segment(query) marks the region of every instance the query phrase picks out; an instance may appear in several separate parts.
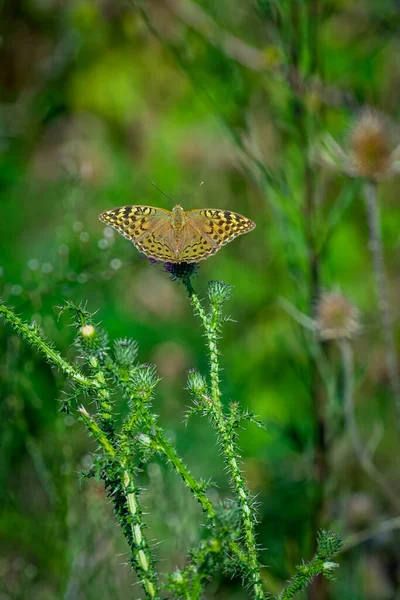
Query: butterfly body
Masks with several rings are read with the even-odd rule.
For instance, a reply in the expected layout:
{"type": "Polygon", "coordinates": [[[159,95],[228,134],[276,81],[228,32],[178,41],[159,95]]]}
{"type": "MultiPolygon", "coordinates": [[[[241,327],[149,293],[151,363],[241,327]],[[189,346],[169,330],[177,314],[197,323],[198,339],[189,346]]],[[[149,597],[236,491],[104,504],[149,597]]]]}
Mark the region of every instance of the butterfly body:
{"type": "Polygon", "coordinates": [[[185,212],[181,206],[177,205],[172,209],[171,214],[171,225],[177,232],[181,230],[182,230],[183,227],[186,219],[185,218],[185,212]]]}
{"type": "Polygon", "coordinates": [[[255,223],[249,219],[231,211],[224,211],[217,209],[201,209],[186,211],[178,204],[170,211],[155,207],[138,205],[120,207],[105,211],[99,215],[100,220],[114,228],[132,242],[140,252],[153,259],[165,262],[180,263],[180,262],[195,263],[205,259],[214,254],[224,245],[240,235],[254,229],[255,223]]]}

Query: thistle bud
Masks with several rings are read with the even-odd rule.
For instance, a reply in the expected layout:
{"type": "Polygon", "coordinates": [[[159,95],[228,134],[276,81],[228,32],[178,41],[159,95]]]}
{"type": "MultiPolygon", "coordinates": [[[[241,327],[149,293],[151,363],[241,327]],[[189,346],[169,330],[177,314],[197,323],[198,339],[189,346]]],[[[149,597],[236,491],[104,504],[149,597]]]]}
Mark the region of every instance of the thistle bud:
{"type": "Polygon", "coordinates": [[[323,293],[317,303],[316,310],[316,322],[317,330],[321,339],[326,340],[346,338],[352,338],[360,331],[359,316],[359,310],[351,304],[348,299],[339,293],[323,293]]]}
{"type": "Polygon", "coordinates": [[[390,175],[392,170],[391,158],[393,147],[388,125],[383,116],[370,110],[366,110],[356,122],[351,130],[350,139],[350,157],[353,169],[358,176],[376,180],[390,175]]]}
{"type": "Polygon", "coordinates": [[[191,369],[188,374],[187,386],[189,391],[195,396],[199,397],[200,396],[207,395],[208,391],[207,390],[207,383],[204,377],[196,369],[191,369]]]}
{"type": "Polygon", "coordinates": [[[135,393],[139,397],[145,399],[151,396],[156,386],[159,381],[155,367],[152,365],[145,365],[145,364],[134,370],[131,374],[130,380],[131,388],[135,393]]]}
{"type": "Polygon", "coordinates": [[[114,344],[114,354],[116,362],[122,367],[131,367],[134,363],[137,357],[138,351],[138,345],[136,341],[128,338],[116,340],[114,344]]]}
{"type": "Polygon", "coordinates": [[[96,327],[90,323],[86,323],[79,328],[78,334],[75,342],[80,351],[89,361],[92,367],[96,368],[106,355],[108,348],[108,340],[106,332],[96,327]]]}
{"type": "Polygon", "coordinates": [[[87,338],[94,338],[92,337],[96,335],[96,330],[94,326],[89,324],[85,324],[87,325],[82,326],[80,330],[80,333],[82,337],[87,338]]]}
{"type": "Polygon", "coordinates": [[[323,558],[327,559],[336,554],[340,551],[343,546],[343,540],[339,535],[334,532],[330,531],[322,530],[318,536],[318,554],[323,558]]]}
{"type": "Polygon", "coordinates": [[[211,304],[218,306],[222,306],[230,297],[232,293],[232,286],[224,282],[218,281],[210,281],[208,287],[208,294],[211,304]]]}

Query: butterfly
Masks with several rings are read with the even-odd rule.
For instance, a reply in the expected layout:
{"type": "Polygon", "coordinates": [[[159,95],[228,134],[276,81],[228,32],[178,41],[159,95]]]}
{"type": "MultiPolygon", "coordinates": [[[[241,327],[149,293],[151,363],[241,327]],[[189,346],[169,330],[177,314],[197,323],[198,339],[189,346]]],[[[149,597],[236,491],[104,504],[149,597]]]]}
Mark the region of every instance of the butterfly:
{"type": "Polygon", "coordinates": [[[249,232],[255,228],[255,222],[233,211],[206,208],[186,211],[178,204],[171,211],[151,206],[139,205],[119,207],[104,211],[99,215],[99,219],[116,230],[132,242],[139,251],[148,257],[158,261],[177,263],[196,263],[213,255],[223,246],[242,234],[249,232]]]}

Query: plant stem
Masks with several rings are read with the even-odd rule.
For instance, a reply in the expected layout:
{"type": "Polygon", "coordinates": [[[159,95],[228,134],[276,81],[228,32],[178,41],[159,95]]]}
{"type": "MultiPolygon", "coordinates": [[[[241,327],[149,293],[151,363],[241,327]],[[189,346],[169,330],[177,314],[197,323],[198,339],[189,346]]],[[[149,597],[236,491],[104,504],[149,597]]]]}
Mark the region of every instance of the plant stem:
{"type": "MultiPolygon", "coordinates": [[[[110,395],[102,371],[98,371],[93,378],[88,378],[62,358],[42,337],[37,326],[24,323],[16,314],[0,302],[0,313],[4,318],[17,332],[22,338],[44,354],[50,364],[57,368],[84,391],[96,393],[99,410],[99,415],[102,425],[104,420],[108,422],[108,414],[111,418],[109,400],[110,395]]],[[[134,485],[133,476],[129,472],[125,461],[120,459],[119,465],[122,469],[122,486],[124,493],[128,518],[126,523],[129,527],[132,541],[130,544],[133,562],[138,573],[147,598],[151,600],[159,600],[157,579],[152,564],[147,540],[143,534],[136,489],[134,485]]],[[[112,459],[116,459],[116,450],[107,436],[107,431],[100,427],[95,420],[82,406],[79,410],[82,419],[107,456],[112,459]]],[[[95,370],[99,365],[92,364],[95,370]]]]}
{"type": "MultiPolygon", "coordinates": [[[[191,490],[194,496],[199,502],[212,523],[215,518],[215,513],[214,508],[211,502],[207,497],[200,483],[196,480],[170,443],[165,437],[161,429],[157,428],[155,437],[153,441],[153,446],[155,450],[162,452],[182,478],[185,483],[191,490]]],[[[229,546],[233,554],[237,556],[239,560],[246,564],[248,558],[236,542],[229,541],[229,546]]]]}
{"type": "Polygon", "coordinates": [[[156,435],[153,441],[153,447],[157,450],[163,453],[180,475],[185,483],[191,490],[195,498],[199,501],[208,517],[213,520],[215,517],[215,512],[212,504],[204,492],[201,485],[193,476],[182,460],[177,454],[175,450],[164,436],[162,431],[157,427],[156,435]]]}
{"type": "Polygon", "coordinates": [[[83,392],[95,394],[97,404],[101,420],[102,428],[108,436],[113,434],[113,428],[111,412],[112,408],[110,401],[110,393],[106,383],[104,375],[99,366],[97,359],[92,359],[91,366],[95,372],[94,376],[90,378],[83,375],[80,371],[65,360],[61,356],[41,335],[39,328],[36,324],[29,325],[23,321],[10,309],[0,302],[0,313],[3,317],[16,331],[23,339],[43,354],[51,365],[56,367],[70,380],[80,388],[83,392]]]}
{"type": "Polygon", "coordinates": [[[127,539],[131,549],[132,559],[141,584],[145,592],[147,598],[151,600],[159,600],[159,588],[156,575],[153,568],[148,542],[143,532],[143,527],[135,484],[133,476],[129,471],[127,467],[127,462],[125,459],[117,458],[115,449],[97,424],[93,417],[88,413],[84,407],[80,407],[79,410],[80,415],[86,426],[98,442],[107,456],[118,461],[118,465],[122,470],[121,482],[126,502],[126,508],[128,512],[127,525],[130,532],[131,540],[127,539]]]}
{"type": "Polygon", "coordinates": [[[314,581],[317,576],[321,576],[325,574],[330,574],[331,571],[338,566],[336,563],[322,559],[318,556],[314,556],[312,560],[299,568],[299,572],[295,575],[290,583],[279,596],[277,600],[289,600],[295,597],[301,591],[305,589],[314,581]]]}
{"type": "Polygon", "coordinates": [[[97,359],[91,358],[90,362],[94,372],[93,379],[98,385],[98,389],[96,392],[96,401],[98,414],[102,429],[107,437],[111,440],[114,438],[115,432],[115,426],[112,411],[113,407],[111,401],[111,395],[106,382],[105,374],[100,365],[97,359]]]}
{"type": "Polygon", "coordinates": [[[344,405],[346,426],[350,434],[353,445],[357,458],[365,472],[377,483],[383,493],[396,511],[400,513],[400,498],[392,489],[385,477],[381,474],[372,462],[369,455],[362,442],[355,416],[354,403],[354,368],[353,353],[350,341],[343,339],[339,341],[339,345],[344,374],[344,405]]]}
{"type": "Polygon", "coordinates": [[[130,415],[124,426],[124,435],[129,436],[134,435],[134,430],[142,423],[147,425],[145,427],[151,434],[149,438],[153,449],[161,453],[165,456],[182,478],[185,483],[191,490],[196,499],[200,502],[204,511],[212,521],[215,517],[215,512],[212,504],[205,494],[201,485],[193,476],[189,470],[165,436],[163,430],[155,424],[154,415],[152,415],[148,405],[149,397],[145,403],[142,397],[138,403],[134,392],[131,387],[129,374],[120,372],[115,364],[111,363],[108,366],[108,371],[110,375],[115,377],[118,384],[120,386],[132,408],[130,415]]]}
{"type": "Polygon", "coordinates": [[[393,326],[393,316],[390,308],[384,264],[383,248],[379,207],[376,184],[368,181],[364,186],[364,193],[366,202],[369,228],[369,245],[373,258],[376,292],[381,322],[383,339],[385,347],[386,358],[386,362],[393,399],[395,406],[398,432],[400,435],[400,380],[393,326]]]}
{"type": "Polygon", "coordinates": [[[311,583],[316,580],[316,576],[324,576],[324,578],[332,579],[332,573],[339,565],[331,559],[343,549],[343,541],[338,535],[331,531],[323,530],[319,532],[317,539],[317,549],[312,559],[308,563],[303,563],[296,568],[296,573],[287,586],[280,594],[278,600],[288,600],[297,596],[298,592],[305,589],[311,583]]]}
{"type": "Polygon", "coordinates": [[[29,325],[21,320],[17,315],[0,301],[0,313],[3,317],[16,331],[24,340],[33,346],[44,355],[50,364],[56,367],[75,384],[87,391],[98,391],[100,384],[96,379],[89,378],[85,376],[77,369],[64,360],[58,352],[49,344],[44,340],[40,333],[37,325],[29,325]]]}
{"type": "MultiPolygon", "coordinates": [[[[320,294],[320,259],[317,242],[318,212],[317,190],[315,173],[311,163],[308,150],[314,133],[312,126],[315,122],[315,117],[307,111],[303,98],[299,97],[296,82],[292,84],[294,118],[297,122],[300,146],[304,150],[303,173],[304,188],[303,213],[304,231],[307,250],[308,268],[309,310],[312,315],[315,302],[320,294]]],[[[314,478],[316,485],[314,507],[311,526],[314,535],[325,525],[327,509],[326,502],[326,483],[329,476],[326,413],[326,394],[319,375],[315,358],[312,354],[309,361],[310,381],[310,392],[314,421],[314,478]]],[[[318,70],[318,0],[310,0],[305,4],[306,14],[301,9],[301,3],[291,0],[291,12],[290,16],[292,33],[291,48],[291,67],[296,73],[306,52],[309,60],[308,74],[311,78],[316,75],[318,70]],[[303,36],[306,30],[308,36],[303,36]]],[[[328,600],[328,593],[324,578],[316,578],[310,587],[308,593],[310,600],[328,600]]]]}
{"type": "Polygon", "coordinates": [[[260,572],[260,566],[258,561],[254,527],[254,511],[248,490],[237,461],[237,453],[234,441],[228,431],[226,419],[222,406],[219,384],[218,333],[221,316],[220,311],[216,305],[212,305],[210,315],[205,312],[197,295],[189,279],[185,279],[184,283],[188,292],[190,300],[196,312],[202,320],[205,330],[208,344],[210,365],[212,420],[217,431],[225,462],[229,471],[233,487],[237,495],[238,502],[241,509],[241,518],[244,531],[244,539],[248,557],[248,565],[254,597],[258,600],[265,599],[260,572]]]}

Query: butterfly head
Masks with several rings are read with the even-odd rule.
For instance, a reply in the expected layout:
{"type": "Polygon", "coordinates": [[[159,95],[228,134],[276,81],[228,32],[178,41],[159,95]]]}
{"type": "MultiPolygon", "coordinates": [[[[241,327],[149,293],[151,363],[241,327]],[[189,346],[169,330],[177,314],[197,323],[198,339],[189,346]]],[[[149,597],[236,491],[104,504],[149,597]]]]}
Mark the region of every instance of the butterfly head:
{"type": "Polygon", "coordinates": [[[181,206],[176,204],[172,210],[172,224],[173,228],[178,229],[179,229],[184,225],[185,217],[185,212],[181,206]]]}

